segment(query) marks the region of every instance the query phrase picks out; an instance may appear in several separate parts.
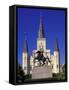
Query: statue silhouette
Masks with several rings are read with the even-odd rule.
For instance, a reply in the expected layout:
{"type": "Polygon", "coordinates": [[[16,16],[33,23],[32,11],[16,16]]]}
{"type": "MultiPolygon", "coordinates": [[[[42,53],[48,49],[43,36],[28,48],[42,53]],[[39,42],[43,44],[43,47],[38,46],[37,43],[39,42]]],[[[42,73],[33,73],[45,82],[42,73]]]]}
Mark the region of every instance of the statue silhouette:
{"type": "Polygon", "coordinates": [[[39,51],[35,52],[38,54],[37,57],[34,58],[35,61],[37,59],[40,63],[40,65],[42,60],[44,66],[45,63],[47,59],[50,63],[49,57],[48,59],[48,55],[46,59],[46,57],[44,57],[43,52],[39,51]]]}

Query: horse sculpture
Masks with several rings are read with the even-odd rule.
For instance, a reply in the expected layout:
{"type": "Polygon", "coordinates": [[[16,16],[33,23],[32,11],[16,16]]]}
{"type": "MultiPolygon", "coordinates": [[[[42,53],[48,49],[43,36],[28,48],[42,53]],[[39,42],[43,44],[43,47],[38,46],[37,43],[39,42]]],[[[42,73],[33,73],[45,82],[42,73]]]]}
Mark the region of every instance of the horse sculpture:
{"type": "Polygon", "coordinates": [[[48,55],[46,59],[46,57],[44,57],[43,52],[39,51],[35,52],[38,53],[37,57],[34,58],[35,61],[37,59],[40,63],[40,65],[42,61],[44,66],[45,63],[47,59],[50,63],[49,57],[48,59],[48,55]]]}

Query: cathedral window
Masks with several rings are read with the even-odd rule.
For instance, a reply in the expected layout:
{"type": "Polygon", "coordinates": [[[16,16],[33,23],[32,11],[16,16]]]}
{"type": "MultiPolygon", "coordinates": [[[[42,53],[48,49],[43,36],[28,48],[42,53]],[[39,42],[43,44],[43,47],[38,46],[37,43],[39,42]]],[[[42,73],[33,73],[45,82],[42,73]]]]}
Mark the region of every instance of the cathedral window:
{"type": "Polygon", "coordinates": [[[30,71],[32,69],[31,65],[30,67],[30,71]]]}
{"type": "Polygon", "coordinates": [[[25,65],[24,70],[26,70],[26,66],[25,65]]]}
{"type": "Polygon", "coordinates": [[[26,60],[26,56],[25,55],[24,60],[26,60]]]}
{"type": "Polygon", "coordinates": [[[53,70],[53,66],[52,64],[52,68],[53,70]]]}
{"type": "Polygon", "coordinates": [[[58,64],[57,67],[58,69],[58,64]]]}

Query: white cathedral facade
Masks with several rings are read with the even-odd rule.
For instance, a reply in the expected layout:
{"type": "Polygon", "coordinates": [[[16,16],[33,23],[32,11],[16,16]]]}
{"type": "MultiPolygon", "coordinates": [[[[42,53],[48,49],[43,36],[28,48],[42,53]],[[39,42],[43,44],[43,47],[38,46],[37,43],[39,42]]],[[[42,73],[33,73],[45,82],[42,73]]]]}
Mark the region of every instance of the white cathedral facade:
{"type": "Polygon", "coordinates": [[[40,66],[40,64],[38,60],[39,59],[33,60],[37,57],[38,53],[35,52],[39,51],[42,51],[43,52],[43,56],[46,58],[48,58],[45,63],[47,64],[45,65],[49,65],[52,66],[52,73],[56,73],[56,74],[60,72],[60,58],[58,44],[56,40],[56,43],[55,48],[53,54],[51,54],[50,49],[47,49],[46,46],[47,44],[45,36],[44,31],[43,25],[42,18],[40,18],[40,22],[38,35],[37,42],[37,49],[32,51],[32,55],[30,56],[29,57],[28,44],[27,40],[25,40],[24,51],[23,49],[22,58],[22,67],[26,75],[27,74],[32,74],[32,71],[34,67],[36,67],[40,66]]]}

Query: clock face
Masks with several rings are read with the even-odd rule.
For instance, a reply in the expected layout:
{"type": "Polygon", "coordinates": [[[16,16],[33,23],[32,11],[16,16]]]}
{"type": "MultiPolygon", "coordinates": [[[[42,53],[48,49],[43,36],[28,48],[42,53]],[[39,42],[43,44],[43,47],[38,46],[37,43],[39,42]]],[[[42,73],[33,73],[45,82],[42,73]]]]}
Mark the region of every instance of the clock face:
{"type": "Polygon", "coordinates": [[[39,46],[41,48],[43,48],[43,44],[41,42],[39,46]]]}
{"type": "Polygon", "coordinates": [[[39,48],[42,52],[43,50],[43,45],[44,44],[40,43],[39,48]]]}

